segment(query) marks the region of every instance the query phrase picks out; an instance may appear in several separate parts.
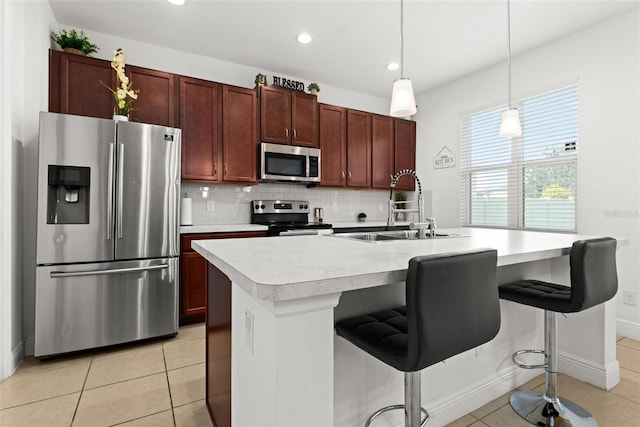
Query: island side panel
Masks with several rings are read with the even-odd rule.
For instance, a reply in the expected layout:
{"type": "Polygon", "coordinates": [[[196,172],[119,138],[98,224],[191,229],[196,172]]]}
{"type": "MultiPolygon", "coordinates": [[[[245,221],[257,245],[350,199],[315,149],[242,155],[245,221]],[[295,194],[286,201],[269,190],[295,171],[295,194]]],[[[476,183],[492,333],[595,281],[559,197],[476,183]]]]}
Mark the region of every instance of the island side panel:
{"type": "Polygon", "coordinates": [[[209,263],[208,270],[206,321],[206,402],[210,417],[216,427],[231,427],[231,282],[228,277],[214,266],[209,263]]]}
{"type": "Polygon", "coordinates": [[[312,426],[325,427],[333,425],[333,350],[333,309],[337,304],[340,293],[290,301],[273,302],[256,300],[234,283],[232,287],[232,351],[233,355],[232,376],[232,425],[240,427],[247,426],[312,426]]]}

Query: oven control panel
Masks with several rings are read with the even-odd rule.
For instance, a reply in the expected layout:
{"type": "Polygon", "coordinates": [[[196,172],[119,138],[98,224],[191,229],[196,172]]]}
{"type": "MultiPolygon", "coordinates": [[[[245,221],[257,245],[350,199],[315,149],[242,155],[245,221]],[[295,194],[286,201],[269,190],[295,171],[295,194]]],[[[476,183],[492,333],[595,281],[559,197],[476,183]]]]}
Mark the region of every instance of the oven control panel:
{"type": "Polygon", "coordinates": [[[251,202],[252,206],[252,212],[255,214],[290,213],[301,214],[299,213],[308,214],[310,211],[308,201],[286,200],[255,200],[251,202]]]}

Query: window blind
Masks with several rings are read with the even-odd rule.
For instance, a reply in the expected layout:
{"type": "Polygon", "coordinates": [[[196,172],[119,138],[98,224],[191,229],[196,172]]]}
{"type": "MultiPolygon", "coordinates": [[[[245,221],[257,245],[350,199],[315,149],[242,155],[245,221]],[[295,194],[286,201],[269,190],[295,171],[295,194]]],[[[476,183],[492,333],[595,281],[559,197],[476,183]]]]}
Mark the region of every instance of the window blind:
{"type": "Polygon", "coordinates": [[[502,138],[498,136],[502,111],[506,108],[500,107],[461,116],[461,150],[460,154],[461,186],[461,225],[540,230],[576,231],[577,168],[578,146],[578,86],[572,86],[523,100],[514,105],[520,112],[523,132],[522,136],[513,138],[502,138]]]}

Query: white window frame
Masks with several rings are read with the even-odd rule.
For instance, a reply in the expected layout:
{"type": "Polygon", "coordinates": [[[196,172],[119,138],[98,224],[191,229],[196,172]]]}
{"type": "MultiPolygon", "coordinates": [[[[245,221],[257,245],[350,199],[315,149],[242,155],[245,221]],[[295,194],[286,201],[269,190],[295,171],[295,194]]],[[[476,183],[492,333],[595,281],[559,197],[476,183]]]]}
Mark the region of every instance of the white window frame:
{"type": "MultiPolygon", "coordinates": [[[[508,108],[504,105],[491,108],[486,108],[461,115],[460,124],[460,132],[461,162],[460,167],[461,175],[460,220],[461,226],[539,231],[546,231],[575,233],[577,229],[578,181],[578,155],[579,137],[578,133],[575,143],[575,151],[571,154],[566,154],[556,157],[526,161],[524,159],[524,135],[526,135],[526,129],[523,125],[523,136],[511,138],[511,159],[509,163],[486,166],[470,166],[470,147],[466,147],[464,138],[465,128],[470,126],[469,122],[473,116],[498,109],[503,110],[508,108]],[[573,164],[575,168],[574,199],[574,208],[573,229],[541,228],[525,227],[525,168],[533,166],[557,165],[558,164],[573,164]],[[508,176],[507,193],[507,226],[472,224],[472,177],[474,173],[505,170],[508,176]]],[[[577,83],[573,83],[527,97],[512,105],[521,112],[521,122],[524,102],[539,97],[571,88],[575,88],[579,99],[579,89],[577,83]]],[[[496,123],[496,135],[500,124],[496,123]]]]}

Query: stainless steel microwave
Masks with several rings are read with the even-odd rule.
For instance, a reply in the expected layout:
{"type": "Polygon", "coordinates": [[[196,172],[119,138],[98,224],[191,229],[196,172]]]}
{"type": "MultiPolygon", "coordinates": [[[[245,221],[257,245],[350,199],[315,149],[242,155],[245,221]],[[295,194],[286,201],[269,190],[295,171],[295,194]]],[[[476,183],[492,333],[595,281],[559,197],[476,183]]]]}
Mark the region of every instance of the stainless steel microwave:
{"type": "Polygon", "coordinates": [[[273,181],[315,183],[320,182],[321,158],[320,149],[307,147],[275,144],[262,142],[260,145],[260,180],[266,182],[273,181]]]}

